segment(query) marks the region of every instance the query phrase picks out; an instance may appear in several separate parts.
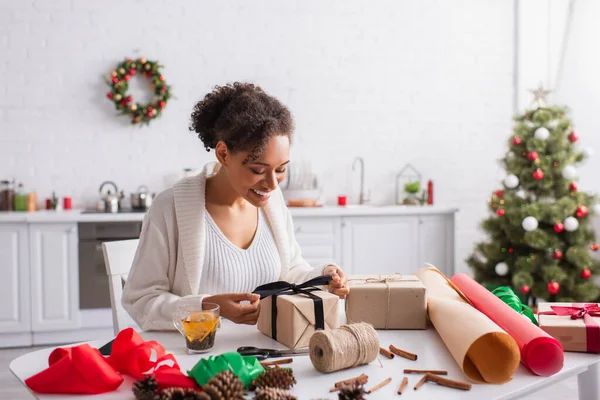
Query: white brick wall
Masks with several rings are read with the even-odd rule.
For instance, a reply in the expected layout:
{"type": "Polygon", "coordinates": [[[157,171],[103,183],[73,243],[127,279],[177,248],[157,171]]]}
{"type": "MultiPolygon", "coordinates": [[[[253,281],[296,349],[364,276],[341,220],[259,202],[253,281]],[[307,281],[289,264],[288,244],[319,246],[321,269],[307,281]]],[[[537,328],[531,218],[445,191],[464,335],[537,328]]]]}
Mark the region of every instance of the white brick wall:
{"type": "Polygon", "coordinates": [[[435,203],[461,207],[457,224],[457,260],[459,269],[478,236],[477,225],[485,215],[486,198],[502,176],[496,162],[511,131],[513,2],[416,0],[412,1],[279,1],[275,0],[212,2],[152,0],[141,1],[9,0],[0,3],[0,177],[14,177],[45,198],[52,192],[73,196],[76,206],[95,202],[100,182],[110,179],[127,192],[144,183],[155,191],[165,186],[168,177],[186,167],[199,168],[213,156],[203,150],[200,142],[187,128],[191,108],[212,86],[235,80],[252,80],[287,103],[296,117],[297,130],[294,156],[312,161],[331,201],[351,183],[356,197],[359,176],[350,170],[354,156],[365,157],[366,181],[375,202],[392,202],[397,171],[409,162],[435,183],[435,203]],[[159,60],[165,66],[164,73],[177,98],[169,103],[163,116],[146,128],[130,127],[126,118],[117,117],[111,103],[104,98],[107,88],[101,78],[124,58],[138,56],[159,60]]]}

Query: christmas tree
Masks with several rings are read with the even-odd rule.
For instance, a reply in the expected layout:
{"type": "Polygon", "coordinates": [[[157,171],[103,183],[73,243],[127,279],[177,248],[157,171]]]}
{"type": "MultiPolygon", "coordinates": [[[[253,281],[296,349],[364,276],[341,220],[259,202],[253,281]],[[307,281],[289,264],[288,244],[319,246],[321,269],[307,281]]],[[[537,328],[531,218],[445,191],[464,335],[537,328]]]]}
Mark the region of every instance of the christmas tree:
{"type": "Polygon", "coordinates": [[[474,271],[475,279],[486,287],[509,286],[517,293],[551,301],[582,302],[597,300],[600,290],[594,282],[593,276],[600,271],[600,262],[592,257],[591,251],[598,251],[594,230],[590,228],[590,218],[594,211],[600,212],[595,197],[579,190],[577,182],[577,165],[592,154],[590,150],[579,150],[579,135],[573,130],[567,107],[547,106],[545,98],[549,92],[541,88],[534,91],[534,106],[514,118],[514,133],[508,141],[508,150],[501,162],[507,174],[503,182],[503,188],[494,192],[488,202],[491,215],[481,223],[488,236],[488,240],[478,244],[467,262],[474,271]]]}

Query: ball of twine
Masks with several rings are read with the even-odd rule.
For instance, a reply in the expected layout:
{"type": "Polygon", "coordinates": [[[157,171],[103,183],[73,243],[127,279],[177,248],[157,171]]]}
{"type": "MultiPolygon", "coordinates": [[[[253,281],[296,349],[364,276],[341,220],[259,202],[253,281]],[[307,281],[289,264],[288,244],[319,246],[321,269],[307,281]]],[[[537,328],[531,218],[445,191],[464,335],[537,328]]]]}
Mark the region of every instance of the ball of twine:
{"type": "Polygon", "coordinates": [[[313,365],[319,372],[328,373],[369,363],[377,358],[379,351],[379,339],[376,331],[369,323],[357,323],[356,324],[344,325],[337,329],[322,331],[318,331],[313,334],[309,342],[309,352],[311,361],[313,365]]]}

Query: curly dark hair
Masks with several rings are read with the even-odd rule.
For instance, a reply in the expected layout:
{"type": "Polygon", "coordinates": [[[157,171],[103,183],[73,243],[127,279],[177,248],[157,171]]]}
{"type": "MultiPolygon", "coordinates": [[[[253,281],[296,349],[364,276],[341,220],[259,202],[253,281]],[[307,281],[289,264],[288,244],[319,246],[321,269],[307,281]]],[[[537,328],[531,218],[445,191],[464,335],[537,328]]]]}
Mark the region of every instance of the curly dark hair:
{"type": "Polygon", "coordinates": [[[191,118],[190,131],[196,132],[207,150],[214,149],[219,141],[224,141],[230,151],[251,151],[250,158],[255,160],[265,148],[269,138],[279,135],[287,135],[291,141],[294,128],[293,119],[291,114],[287,107],[274,97],[264,92],[259,86],[249,83],[237,82],[223,86],[217,86],[200,101],[195,105],[191,118]]]}

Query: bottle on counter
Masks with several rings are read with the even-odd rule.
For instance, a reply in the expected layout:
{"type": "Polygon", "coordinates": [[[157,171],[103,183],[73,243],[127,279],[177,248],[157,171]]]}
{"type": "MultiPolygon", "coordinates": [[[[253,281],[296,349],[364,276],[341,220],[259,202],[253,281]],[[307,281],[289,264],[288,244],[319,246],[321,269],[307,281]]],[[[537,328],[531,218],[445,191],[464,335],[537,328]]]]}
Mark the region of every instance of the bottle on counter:
{"type": "Polygon", "coordinates": [[[29,212],[33,212],[37,211],[37,195],[35,191],[33,191],[27,194],[27,211],[29,212]]]}
{"type": "Polygon", "coordinates": [[[14,211],[14,178],[13,181],[7,180],[0,181],[0,211],[14,211]]]}
{"type": "Polygon", "coordinates": [[[19,183],[18,187],[15,193],[14,194],[14,210],[17,211],[26,211],[27,209],[27,194],[25,191],[23,183],[19,183]]]}
{"type": "Polygon", "coordinates": [[[428,181],[427,190],[427,204],[429,205],[433,205],[433,184],[432,180],[430,180],[428,181]]]}

